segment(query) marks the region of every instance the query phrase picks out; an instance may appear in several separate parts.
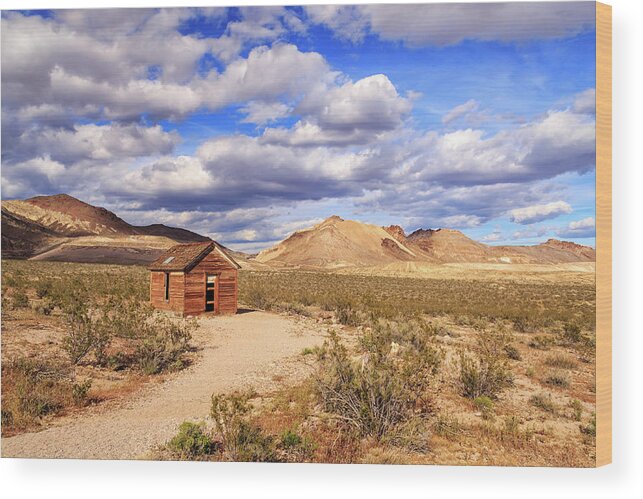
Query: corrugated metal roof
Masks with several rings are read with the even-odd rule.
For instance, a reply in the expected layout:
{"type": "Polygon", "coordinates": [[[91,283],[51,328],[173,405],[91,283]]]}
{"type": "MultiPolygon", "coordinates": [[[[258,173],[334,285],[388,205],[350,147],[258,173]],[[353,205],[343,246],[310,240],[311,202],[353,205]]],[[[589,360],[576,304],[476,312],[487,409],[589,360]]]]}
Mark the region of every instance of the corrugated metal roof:
{"type": "Polygon", "coordinates": [[[149,270],[160,271],[188,271],[196,265],[212,251],[216,249],[236,268],[240,268],[237,262],[225,252],[223,248],[214,241],[208,241],[206,242],[201,242],[175,245],[162,255],[148,267],[149,270]]]}

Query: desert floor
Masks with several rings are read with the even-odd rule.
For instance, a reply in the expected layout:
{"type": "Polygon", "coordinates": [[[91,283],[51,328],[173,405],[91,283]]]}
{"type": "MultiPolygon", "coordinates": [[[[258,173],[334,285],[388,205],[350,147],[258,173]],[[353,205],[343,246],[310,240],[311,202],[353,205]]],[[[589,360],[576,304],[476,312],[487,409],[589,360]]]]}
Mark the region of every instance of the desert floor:
{"type": "Polygon", "coordinates": [[[255,311],[245,311],[233,317],[213,317],[201,319],[194,340],[201,354],[193,366],[172,376],[163,383],[146,386],[129,399],[97,407],[92,411],[61,418],[50,428],[36,433],[27,433],[2,439],[2,457],[122,459],[132,459],[142,457],[155,446],[163,443],[172,437],[181,421],[204,419],[209,414],[211,394],[251,388],[260,394],[278,388],[280,384],[292,384],[306,376],[306,365],[293,360],[302,350],[323,343],[323,334],[311,322],[275,314],[255,311]]]}

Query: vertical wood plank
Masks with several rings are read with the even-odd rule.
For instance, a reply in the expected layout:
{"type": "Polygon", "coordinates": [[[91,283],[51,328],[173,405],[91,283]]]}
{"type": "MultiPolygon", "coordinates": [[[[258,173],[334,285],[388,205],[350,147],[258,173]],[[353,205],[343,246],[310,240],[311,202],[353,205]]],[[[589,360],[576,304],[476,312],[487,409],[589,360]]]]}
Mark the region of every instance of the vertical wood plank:
{"type": "Polygon", "coordinates": [[[596,350],[596,465],[601,466],[612,462],[612,458],[612,307],[611,274],[612,254],[612,123],[612,6],[596,2],[596,251],[596,350]]]}

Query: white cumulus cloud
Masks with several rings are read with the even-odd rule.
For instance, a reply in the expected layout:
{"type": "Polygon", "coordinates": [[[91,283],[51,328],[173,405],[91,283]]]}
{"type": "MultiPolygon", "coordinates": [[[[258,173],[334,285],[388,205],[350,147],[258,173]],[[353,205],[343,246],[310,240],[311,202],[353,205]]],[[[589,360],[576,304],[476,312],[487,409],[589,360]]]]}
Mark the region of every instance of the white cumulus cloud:
{"type": "Polygon", "coordinates": [[[551,203],[535,205],[514,209],[509,212],[509,217],[512,222],[520,224],[530,224],[557,217],[562,214],[568,214],[572,212],[572,208],[567,202],[561,201],[557,201],[551,203]]]}

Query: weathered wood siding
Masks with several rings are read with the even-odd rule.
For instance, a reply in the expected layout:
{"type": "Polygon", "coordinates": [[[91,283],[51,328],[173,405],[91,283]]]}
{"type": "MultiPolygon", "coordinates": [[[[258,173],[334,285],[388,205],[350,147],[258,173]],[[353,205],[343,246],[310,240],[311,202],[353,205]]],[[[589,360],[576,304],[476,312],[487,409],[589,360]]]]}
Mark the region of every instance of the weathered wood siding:
{"type": "Polygon", "coordinates": [[[169,301],[165,301],[165,272],[159,271],[152,271],[150,274],[150,301],[155,308],[179,312],[183,312],[184,308],[185,284],[185,276],[183,272],[170,272],[169,301]]]}
{"type": "Polygon", "coordinates": [[[206,274],[217,274],[215,289],[215,314],[235,314],[237,310],[237,298],[238,294],[237,283],[237,269],[215,250],[210,253],[189,272],[185,275],[185,297],[184,314],[189,315],[195,315],[205,312],[205,296],[206,274]]]}

